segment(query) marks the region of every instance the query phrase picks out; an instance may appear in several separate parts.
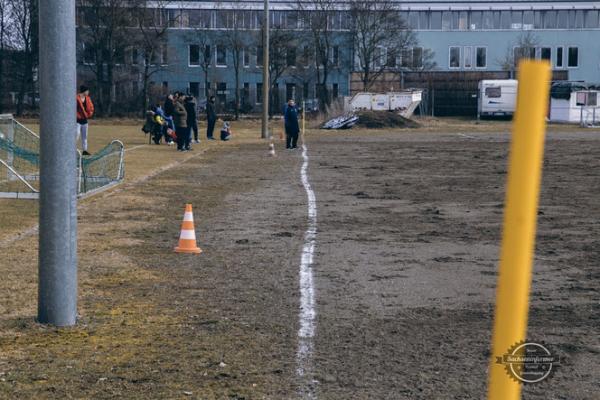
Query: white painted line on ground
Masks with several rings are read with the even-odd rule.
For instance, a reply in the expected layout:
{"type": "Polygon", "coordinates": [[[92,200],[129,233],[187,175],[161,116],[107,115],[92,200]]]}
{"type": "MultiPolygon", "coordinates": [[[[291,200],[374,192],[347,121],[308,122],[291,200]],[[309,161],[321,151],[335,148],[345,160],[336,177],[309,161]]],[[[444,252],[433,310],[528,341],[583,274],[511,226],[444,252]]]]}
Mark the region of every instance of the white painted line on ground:
{"type": "Polygon", "coordinates": [[[312,268],[316,243],[317,223],[317,215],[316,198],[309,182],[307,173],[309,162],[306,145],[302,144],[302,150],[303,164],[301,168],[301,180],[307,194],[308,204],[308,227],[305,233],[299,274],[300,302],[297,359],[297,373],[301,380],[300,394],[307,399],[316,399],[315,382],[312,376],[314,344],[313,340],[316,328],[316,313],[315,292],[312,268]]]}

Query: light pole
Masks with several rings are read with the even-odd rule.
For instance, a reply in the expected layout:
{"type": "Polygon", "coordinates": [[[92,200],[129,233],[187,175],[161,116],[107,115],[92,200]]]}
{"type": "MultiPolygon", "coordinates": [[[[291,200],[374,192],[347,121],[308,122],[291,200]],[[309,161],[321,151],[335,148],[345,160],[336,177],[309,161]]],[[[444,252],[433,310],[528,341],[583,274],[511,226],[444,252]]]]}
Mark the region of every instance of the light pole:
{"type": "Polygon", "coordinates": [[[58,326],[68,326],[76,324],[77,306],[77,240],[76,153],[76,101],[76,53],[75,0],[39,1],[39,10],[40,102],[40,175],[39,254],[38,321],[58,326]]]}
{"type": "Polygon", "coordinates": [[[270,28],[269,7],[269,0],[264,0],[264,10],[263,33],[263,103],[262,126],[261,138],[266,139],[270,138],[269,128],[268,124],[270,96],[269,95],[270,90],[269,71],[269,46],[270,36],[269,32],[270,28]]]}

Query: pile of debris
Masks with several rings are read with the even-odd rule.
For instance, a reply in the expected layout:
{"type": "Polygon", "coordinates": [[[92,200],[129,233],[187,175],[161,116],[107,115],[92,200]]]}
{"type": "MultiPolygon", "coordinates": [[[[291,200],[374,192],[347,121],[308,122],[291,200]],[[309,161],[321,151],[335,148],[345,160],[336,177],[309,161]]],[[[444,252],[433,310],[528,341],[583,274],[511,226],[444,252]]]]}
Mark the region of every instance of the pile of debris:
{"type": "Polygon", "coordinates": [[[326,122],[322,125],[322,129],[349,129],[356,125],[360,118],[354,113],[349,113],[332,119],[326,122]]]}
{"type": "Polygon", "coordinates": [[[420,126],[418,123],[397,113],[389,111],[363,111],[358,114],[359,119],[357,125],[366,128],[419,128],[420,126]]]}
{"type": "Polygon", "coordinates": [[[417,128],[421,126],[418,123],[410,119],[404,117],[395,112],[387,111],[362,111],[358,113],[348,113],[327,121],[320,127],[323,129],[349,129],[355,126],[367,128],[417,128]]]}

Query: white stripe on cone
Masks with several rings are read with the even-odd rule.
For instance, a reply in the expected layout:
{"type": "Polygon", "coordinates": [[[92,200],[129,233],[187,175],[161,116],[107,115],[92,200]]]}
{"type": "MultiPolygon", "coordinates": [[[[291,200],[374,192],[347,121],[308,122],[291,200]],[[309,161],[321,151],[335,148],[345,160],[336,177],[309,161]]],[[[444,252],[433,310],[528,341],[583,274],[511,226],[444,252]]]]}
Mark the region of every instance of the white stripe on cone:
{"type": "Polygon", "coordinates": [[[192,240],[196,240],[195,230],[181,230],[180,239],[192,240]]]}
{"type": "Polygon", "coordinates": [[[189,221],[193,222],[193,213],[191,212],[185,212],[183,221],[189,221]]]}

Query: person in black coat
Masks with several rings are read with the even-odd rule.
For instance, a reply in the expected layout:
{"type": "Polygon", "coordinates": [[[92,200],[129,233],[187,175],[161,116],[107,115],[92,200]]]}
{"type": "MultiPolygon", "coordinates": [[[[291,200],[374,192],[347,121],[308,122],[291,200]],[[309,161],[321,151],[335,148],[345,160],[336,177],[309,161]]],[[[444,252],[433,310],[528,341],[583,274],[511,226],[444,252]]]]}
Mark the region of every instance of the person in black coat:
{"type": "Polygon", "coordinates": [[[217,120],[217,115],[215,109],[215,97],[211,96],[208,101],[206,106],[207,120],[207,140],[215,140],[213,136],[214,132],[215,125],[217,120]]]}
{"type": "MultiPolygon", "coordinates": [[[[164,102],[163,110],[166,122],[167,122],[167,128],[175,131],[176,129],[173,120],[174,108],[175,110],[174,103],[174,98],[172,94],[169,94],[166,98],[164,102]]],[[[165,140],[169,145],[173,145],[173,139],[167,133],[167,129],[165,129],[165,140]]]]}
{"type": "Polygon", "coordinates": [[[187,121],[188,129],[190,129],[190,136],[193,130],[194,139],[194,143],[199,143],[198,132],[197,113],[197,109],[195,100],[193,96],[187,96],[185,99],[184,104],[187,114],[187,121]]]}
{"type": "Polygon", "coordinates": [[[290,99],[287,104],[284,110],[284,126],[286,134],[286,149],[296,149],[300,130],[299,128],[298,115],[298,110],[293,99],[290,99]]]}

